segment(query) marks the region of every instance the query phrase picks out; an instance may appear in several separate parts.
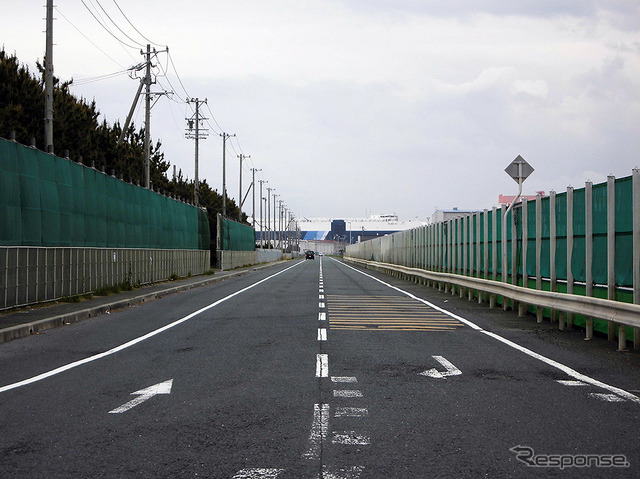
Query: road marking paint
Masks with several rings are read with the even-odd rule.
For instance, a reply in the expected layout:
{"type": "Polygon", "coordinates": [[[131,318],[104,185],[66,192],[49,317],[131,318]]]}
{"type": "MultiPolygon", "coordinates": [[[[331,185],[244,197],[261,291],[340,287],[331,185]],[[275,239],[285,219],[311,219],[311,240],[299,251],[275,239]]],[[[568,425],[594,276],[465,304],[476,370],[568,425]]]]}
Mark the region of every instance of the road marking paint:
{"type": "Polygon", "coordinates": [[[232,479],[276,479],[280,473],[284,471],[284,469],[262,468],[254,468],[250,469],[244,469],[239,471],[234,475],[232,479]]]}
{"type": "Polygon", "coordinates": [[[325,307],[325,303],[323,302],[319,302],[319,307],[320,309],[324,309],[325,307]]]}
{"type": "Polygon", "coordinates": [[[623,402],[626,400],[615,394],[597,393],[589,393],[589,396],[603,401],[610,402],[623,402]]]}
{"type": "Polygon", "coordinates": [[[345,377],[340,377],[332,376],[330,381],[337,383],[357,383],[357,378],[355,377],[349,377],[343,376],[345,377]]]}
{"type": "Polygon", "coordinates": [[[328,377],[328,354],[317,354],[316,369],[316,377],[328,377]]]}
{"type": "Polygon", "coordinates": [[[439,379],[446,379],[447,375],[448,376],[462,375],[462,372],[448,360],[441,356],[431,356],[435,359],[447,370],[443,372],[439,371],[434,368],[425,371],[418,374],[421,375],[439,379]]]}
{"type": "Polygon", "coordinates": [[[359,479],[364,469],[364,466],[354,466],[347,468],[342,468],[335,472],[327,465],[323,465],[321,474],[314,479],[359,479]]]}
{"type": "Polygon", "coordinates": [[[471,321],[437,306],[423,299],[361,271],[349,265],[342,263],[346,267],[392,289],[402,293],[435,309],[463,323],[473,329],[497,340],[529,356],[545,363],[563,372],[569,376],[594,386],[604,389],[625,399],[638,403],[640,403],[640,397],[622,389],[607,384],[585,375],[561,363],[546,357],[501,336],[497,334],[483,329],[471,321]]]}
{"type": "Polygon", "coordinates": [[[314,404],[314,415],[309,438],[307,451],[303,454],[303,458],[310,459],[319,459],[322,446],[322,442],[326,440],[329,426],[328,423],[329,419],[330,407],[328,404],[314,404]]]}
{"type": "Polygon", "coordinates": [[[363,417],[368,416],[368,408],[348,407],[336,407],[334,417],[363,417]]]}
{"type": "Polygon", "coordinates": [[[586,386],[587,384],[581,381],[571,380],[557,380],[555,381],[559,383],[566,386],[586,386]]]}
{"type": "Polygon", "coordinates": [[[173,378],[172,379],[132,393],[130,395],[138,395],[138,397],[109,412],[111,414],[119,414],[127,411],[158,394],[170,394],[172,387],[173,378]]]}
{"type": "Polygon", "coordinates": [[[324,293],[324,290],[321,286],[319,289],[319,293],[324,293]]]}
{"type": "Polygon", "coordinates": [[[273,278],[290,270],[304,263],[298,262],[293,265],[272,275],[235,292],[200,309],[182,318],[139,337],[106,351],[65,365],[25,380],[4,386],[0,388],[0,393],[45,379],[77,367],[111,355],[128,348],[159,334],[193,318],[202,313],[273,278]]]}
{"type": "Polygon", "coordinates": [[[318,318],[321,321],[325,321],[326,319],[326,312],[320,312],[318,318]]]}
{"type": "Polygon", "coordinates": [[[327,339],[327,332],[326,328],[320,328],[318,329],[317,340],[320,341],[326,341],[327,339]]]}
{"type": "Polygon", "coordinates": [[[344,431],[346,432],[338,433],[334,432],[334,435],[332,441],[333,444],[352,445],[369,445],[371,441],[369,436],[359,435],[354,431],[344,431]]]}
{"type": "Polygon", "coordinates": [[[336,397],[348,398],[359,397],[363,397],[362,391],[358,390],[333,390],[333,396],[336,397]]]}

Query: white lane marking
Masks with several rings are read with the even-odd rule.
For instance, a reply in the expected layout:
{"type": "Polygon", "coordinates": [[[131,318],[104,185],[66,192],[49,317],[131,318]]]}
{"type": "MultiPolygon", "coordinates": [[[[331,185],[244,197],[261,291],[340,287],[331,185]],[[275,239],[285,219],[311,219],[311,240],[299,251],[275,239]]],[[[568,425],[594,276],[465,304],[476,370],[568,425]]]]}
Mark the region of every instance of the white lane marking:
{"type": "Polygon", "coordinates": [[[116,414],[122,413],[127,411],[158,394],[170,394],[172,387],[173,379],[131,393],[131,395],[138,395],[138,397],[109,412],[109,413],[116,414]]]}
{"type": "Polygon", "coordinates": [[[336,407],[334,417],[364,417],[368,416],[368,408],[348,407],[336,407]]]}
{"type": "Polygon", "coordinates": [[[539,360],[551,366],[560,370],[569,376],[575,379],[609,391],[633,402],[640,403],[640,397],[621,389],[602,382],[578,372],[571,368],[563,364],[539,354],[525,347],[519,345],[495,333],[483,329],[471,321],[454,314],[410,293],[387,283],[373,276],[358,270],[349,265],[342,263],[343,265],[392,289],[402,293],[463,323],[475,330],[493,338],[529,356],[539,360]]]}
{"type": "Polygon", "coordinates": [[[328,354],[317,354],[316,369],[316,377],[328,377],[328,354]]]}
{"type": "Polygon", "coordinates": [[[577,386],[586,386],[587,384],[581,381],[571,380],[557,380],[555,381],[563,385],[568,386],[574,387],[577,386]]]}
{"type": "Polygon", "coordinates": [[[421,375],[441,379],[446,379],[447,375],[448,376],[462,375],[462,372],[449,361],[441,356],[431,356],[435,359],[447,370],[443,372],[441,372],[433,368],[418,374],[421,375]]]}
{"type": "Polygon", "coordinates": [[[333,471],[330,466],[323,465],[321,475],[317,475],[315,479],[359,479],[364,469],[364,466],[354,466],[347,468],[342,468],[337,471],[333,471]]]}
{"type": "Polygon", "coordinates": [[[350,398],[355,397],[363,397],[362,391],[358,390],[333,390],[333,396],[336,397],[350,398]]]}
{"type": "Polygon", "coordinates": [[[326,312],[320,312],[318,318],[321,321],[325,321],[326,319],[326,312]]]}
{"type": "Polygon", "coordinates": [[[319,307],[320,309],[324,309],[325,307],[325,303],[323,302],[319,302],[319,307]]]}
{"type": "Polygon", "coordinates": [[[303,263],[298,261],[297,263],[279,272],[274,274],[208,305],[182,318],[139,337],[122,344],[107,351],[68,364],[25,380],[4,386],[0,388],[0,393],[36,382],[88,363],[98,360],[128,348],[159,334],[180,324],[187,321],[200,314],[273,278],[288,271],[293,268],[303,263]]]}
{"type": "Polygon", "coordinates": [[[319,294],[319,300],[324,300],[325,298],[323,294],[319,294]]]}
{"type": "Polygon", "coordinates": [[[355,377],[340,377],[332,376],[330,381],[337,383],[357,383],[357,378],[355,377]]]}
{"type": "Polygon", "coordinates": [[[320,328],[318,329],[317,340],[320,341],[327,341],[327,332],[326,328],[320,328]]]}
{"type": "Polygon", "coordinates": [[[334,436],[331,442],[335,444],[352,445],[369,445],[371,441],[369,436],[359,435],[354,431],[344,431],[346,432],[338,433],[334,432],[334,436]]]}
{"type": "Polygon", "coordinates": [[[239,471],[234,475],[232,479],[276,479],[280,473],[284,471],[284,469],[264,468],[254,468],[250,469],[244,469],[239,471]]]}
{"type": "Polygon", "coordinates": [[[324,293],[324,289],[320,288],[319,291],[319,293],[324,293]]]}
{"type": "Polygon", "coordinates": [[[308,442],[308,450],[303,454],[303,458],[310,459],[319,459],[322,445],[322,442],[326,440],[329,427],[328,420],[329,422],[330,406],[327,404],[314,404],[314,413],[312,425],[308,442]]]}
{"type": "Polygon", "coordinates": [[[615,394],[595,393],[589,393],[589,396],[603,401],[610,402],[623,402],[626,400],[615,394]]]}

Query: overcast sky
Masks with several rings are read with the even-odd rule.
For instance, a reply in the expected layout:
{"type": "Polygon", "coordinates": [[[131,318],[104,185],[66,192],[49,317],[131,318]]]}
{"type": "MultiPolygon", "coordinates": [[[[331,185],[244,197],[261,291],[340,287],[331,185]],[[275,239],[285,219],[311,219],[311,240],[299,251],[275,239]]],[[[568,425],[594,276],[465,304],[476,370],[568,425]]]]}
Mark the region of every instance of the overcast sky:
{"type": "MultiPolygon", "coordinates": [[[[174,95],[159,97],[152,111],[151,137],[162,141],[167,160],[189,178],[194,176],[194,142],[184,137],[186,122],[194,107],[185,103],[186,98],[208,99],[205,113],[210,136],[200,143],[200,176],[220,192],[222,183],[222,131],[238,135],[227,143],[227,191],[238,198],[238,153],[252,156],[244,163],[243,190],[250,185],[251,168],[262,169],[255,178],[264,179],[297,216],[344,218],[386,213],[425,220],[438,208],[485,209],[497,204],[499,194],[515,194],[518,186],[503,170],[519,154],[536,169],[524,187],[526,193],[584,187],[584,181],[603,182],[607,175],[628,176],[640,163],[640,2],[636,0],[392,0],[201,0],[135,0],[55,0],[54,73],[64,81],[74,78],[73,94],[94,100],[109,124],[125,119],[139,83],[125,73],[97,81],[84,81],[119,72],[143,61],[140,51],[149,39],[158,51],[169,47],[170,55],[158,53],[155,92],[174,90],[174,95]],[[89,10],[122,41],[109,35],[89,10]]],[[[43,59],[45,47],[45,0],[0,0],[0,42],[35,72],[35,61],[43,59]]],[[[139,108],[134,119],[142,127],[145,112],[139,108]]],[[[251,194],[243,210],[252,213],[251,194]]]]}

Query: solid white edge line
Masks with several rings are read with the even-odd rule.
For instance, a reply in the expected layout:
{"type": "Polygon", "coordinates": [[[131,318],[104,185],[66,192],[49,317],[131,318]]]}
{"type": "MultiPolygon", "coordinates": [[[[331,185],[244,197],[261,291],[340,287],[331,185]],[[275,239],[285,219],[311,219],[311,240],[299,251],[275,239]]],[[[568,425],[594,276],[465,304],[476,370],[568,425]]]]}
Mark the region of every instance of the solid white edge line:
{"type": "Polygon", "coordinates": [[[303,263],[299,262],[289,267],[225,297],[186,316],[169,324],[120,345],[104,352],[68,364],[25,380],[0,387],[0,393],[40,381],[47,378],[116,353],[135,345],[189,320],[198,315],[212,308],[269,280],[303,263]]]}
{"type": "MultiPolygon", "coordinates": [[[[499,341],[519,351],[560,370],[571,377],[584,382],[601,388],[607,390],[636,403],[640,403],[640,397],[621,389],[602,382],[578,372],[571,368],[517,344],[495,333],[483,329],[471,321],[454,314],[410,293],[383,281],[373,276],[363,272],[345,263],[340,263],[345,266],[386,286],[421,302],[453,318],[462,322],[470,327],[499,341]]],[[[336,260],[332,261],[340,262],[336,260]]]]}

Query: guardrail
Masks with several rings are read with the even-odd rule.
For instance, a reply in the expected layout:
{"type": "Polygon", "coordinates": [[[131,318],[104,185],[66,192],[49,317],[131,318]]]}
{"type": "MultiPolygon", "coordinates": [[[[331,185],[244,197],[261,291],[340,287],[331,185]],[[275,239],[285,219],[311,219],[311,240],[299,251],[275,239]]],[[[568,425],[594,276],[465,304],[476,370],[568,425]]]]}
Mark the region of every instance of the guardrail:
{"type": "MultiPolygon", "coordinates": [[[[396,273],[402,275],[407,279],[421,279],[434,282],[448,291],[451,285],[458,286],[461,297],[466,289],[470,300],[473,299],[473,291],[477,292],[478,301],[482,301],[481,292],[491,295],[490,300],[490,307],[495,305],[496,295],[509,299],[517,303],[519,316],[524,316],[527,304],[554,310],[583,315],[592,318],[597,318],[611,322],[620,328],[618,336],[618,348],[623,351],[626,347],[626,326],[640,328],[640,305],[604,299],[557,292],[530,289],[503,282],[449,273],[429,271],[422,269],[372,261],[349,257],[344,257],[346,261],[389,274],[396,273]]],[[[640,346],[636,341],[635,348],[640,346]]],[[[456,288],[451,288],[453,294],[456,288]]]]}

